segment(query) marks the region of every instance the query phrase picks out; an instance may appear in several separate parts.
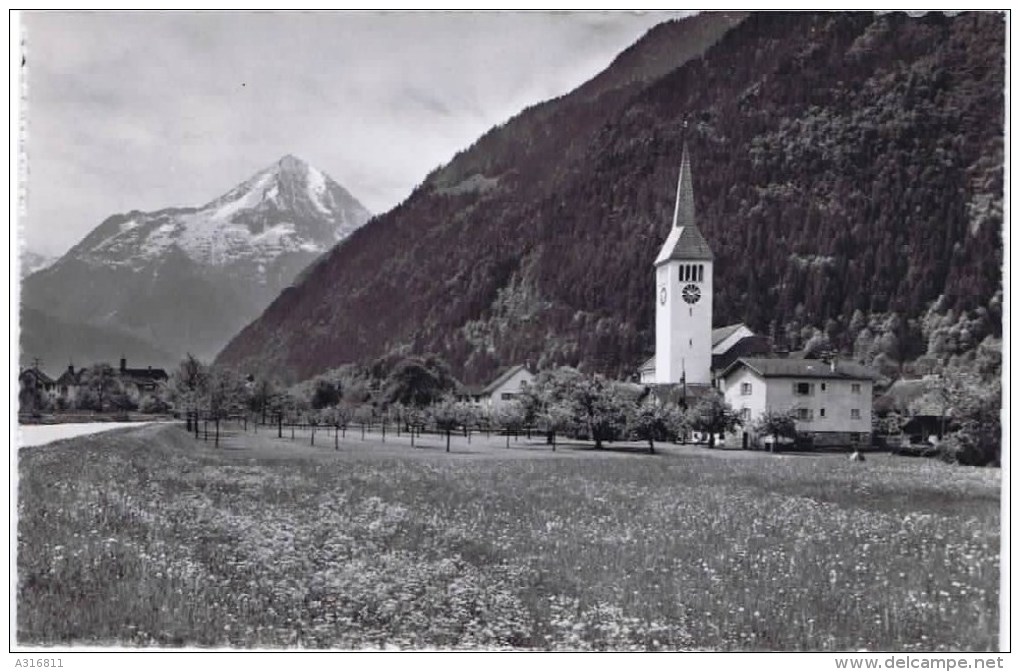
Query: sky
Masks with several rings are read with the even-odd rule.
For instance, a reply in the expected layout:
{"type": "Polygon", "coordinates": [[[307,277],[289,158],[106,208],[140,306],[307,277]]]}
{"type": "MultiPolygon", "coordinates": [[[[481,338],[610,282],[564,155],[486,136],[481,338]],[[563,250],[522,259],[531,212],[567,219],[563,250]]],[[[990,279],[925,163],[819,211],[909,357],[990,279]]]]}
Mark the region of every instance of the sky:
{"type": "Polygon", "coordinates": [[[25,69],[23,108],[27,165],[21,232],[24,248],[48,255],[62,254],[110,215],[129,211],[203,205],[287,154],[294,154],[329,174],[374,213],[383,213],[407,197],[432,169],[442,165],[488,130],[530,105],[566,93],[595,75],[652,26],[684,12],[247,12],[28,12],[20,15],[25,69]]]}

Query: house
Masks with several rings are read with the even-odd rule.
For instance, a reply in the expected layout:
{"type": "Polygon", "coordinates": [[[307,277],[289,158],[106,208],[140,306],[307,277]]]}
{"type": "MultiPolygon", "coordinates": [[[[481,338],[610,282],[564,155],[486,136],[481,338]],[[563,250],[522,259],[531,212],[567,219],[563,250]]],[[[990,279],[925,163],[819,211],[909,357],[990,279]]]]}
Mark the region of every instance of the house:
{"type": "Polygon", "coordinates": [[[167,372],[163,369],[150,366],[143,368],[128,368],[126,358],[121,358],[118,373],[118,377],[125,393],[131,398],[133,402],[139,405],[148,398],[156,398],[160,397],[169,379],[167,372]]]}
{"type": "Polygon", "coordinates": [[[523,390],[523,386],[532,383],[535,376],[526,365],[517,365],[504,370],[490,383],[481,387],[464,387],[458,395],[459,399],[489,407],[512,400],[518,397],[523,390]]]}
{"type": "Polygon", "coordinates": [[[33,391],[37,393],[43,398],[52,399],[55,392],[55,381],[37,366],[34,366],[22,371],[19,375],[19,379],[20,389],[22,393],[33,391]]]}
{"type": "Polygon", "coordinates": [[[82,376],[84,369],[75,370],[72,363],[55,381],[56,394],[59,399],[63,399],[67,406],[73,406],[77,399],[82,382],[82,376]]]}
{"type": "Polygon", "coordinates": [[[719,387],[729,405],[740,413],[743,424],[741,441],[745,446],[754,438],[752,426],[766,411],[794,413],[798,432],[808,436],[816,447],[863,446],[870,444],[872,428],[872,392],[875,375],[870,369],[854,362],[789,358],[738,358],[719,375],[719,387]]]}
{"type": "Polygon", "coordinates": [[[900,432],[915,442],[929,441],[931,437],[942,438],[946,433],[955,429],[956,425],[950,415],[949,403],[939,405],[937,396],[930,395],[933,382],[938,381],[938,376],[931,375],[918,379],[902,378],[896,381],[882,394],[874,402],[875,413],[881,418],[896,414],[901,417],[900,432]]]}

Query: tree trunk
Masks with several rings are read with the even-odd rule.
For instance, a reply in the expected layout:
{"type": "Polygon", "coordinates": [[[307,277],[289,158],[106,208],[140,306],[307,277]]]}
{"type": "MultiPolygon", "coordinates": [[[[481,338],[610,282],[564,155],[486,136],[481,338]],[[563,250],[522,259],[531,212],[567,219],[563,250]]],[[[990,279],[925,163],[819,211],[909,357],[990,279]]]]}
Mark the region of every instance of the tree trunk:
{"type": "Polygon", "coordinates": [[[649,451],[650,455],[655,453],[653,442],[653,440],[650,436],[648,440],[649,446],[649,451]]]}
{"type": "Polygon", "coordinates": [[[447,428],[446,433],[446,452],[450,452],[450,442],[451,430],[447,428]]]}
{"type": "Polygon", "coordinates": [[[506,432],[506,448],[510,448],[510,432],[508,429],[506,432]]]}
{"type": "Polygon", "coordinates": [[[219,444],[219,430],[220,420],[218,415],[215,420],[215,433],[214,446],[218,448],[219,444]]]}
{"type": "Polygon", "coordinates": [[[712,449],[715,447],[715,432],[710,432],[709,435],[709,448],[712,449]]]}
{"type": "Polygon", "coordinates": [[[282,438],[282,414],[278,414],[278,438],[282,438]]]}
{"type": "Polygon", "coordinates": [[[385,442],[386,432],[386,424],[385,419],[382,423],[382,435],[381,433],[382,438],[382,442],[385,442]]]}
{"type": "Polygon", "coordinates": [[[552,445],[552,451],[555,452],[556,450],[556,445],[555,434],[554,432],[550,432],[548,436],[549,437],[549,441],[552,445]]]}
{"type": "Polygon", "coordinates": [[[243,429],[246,433],[247,429],[247,418],[246,414],[243,418],[243,429]]]}
{"type": "Polygon", "coordinates": [[[315,425],[311,426],[311,432],[310,445],[314,447],[315,431],[315,425]]]}
{"type": "Polygon", "coordinates": [[[202,440],[208,441],[209,436],[208,433],[208,419],[204,419],[204,439],[202,440]]]}
{"type": "Polygon", "coordinates": [[[291,439],[294,440],[295,436],[295,425],[296,424],[292,423],[290,424],[291,430],[291,439]]]}
{"type": "Polygon", "coordinates": [[[364,442],[365,438],[365,424],[363,421],[361,424],[361,438],[364,442]]]}

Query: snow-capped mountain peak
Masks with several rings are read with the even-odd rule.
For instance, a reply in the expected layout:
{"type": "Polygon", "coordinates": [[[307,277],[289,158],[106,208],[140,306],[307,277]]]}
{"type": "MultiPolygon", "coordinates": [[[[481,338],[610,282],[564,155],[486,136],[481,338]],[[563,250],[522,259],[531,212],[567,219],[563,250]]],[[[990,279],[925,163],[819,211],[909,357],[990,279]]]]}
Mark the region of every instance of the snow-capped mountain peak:
{"type": "Polygon", "coordinates": [[[283,254],[298,253],[318,255],[365,223],[371,215],[353,196],[323,172],[293,155],[287,155],[199,209],[166,210],[155,213],[133,212],[107,220],[71,251],[79,258],[93,263],[139,265],[162,256],[173,246],[178,247],[197,264],[218,266],[241,264],[261,275],[274,259],[283,254]]]}
{"type": "Polygon", "coordinates": [[[256,317],[319,256],[365,223],[371,215],[355,198],[329,176],[296,157],[288,154],[205,205],[148,212],[133,211],[109,217],[52,266],[27,278],[22,290],[24,303],[70,324],[86,324],[129,334],[176,356],[188,352],[210,358],[245,324],[256,317]]]}

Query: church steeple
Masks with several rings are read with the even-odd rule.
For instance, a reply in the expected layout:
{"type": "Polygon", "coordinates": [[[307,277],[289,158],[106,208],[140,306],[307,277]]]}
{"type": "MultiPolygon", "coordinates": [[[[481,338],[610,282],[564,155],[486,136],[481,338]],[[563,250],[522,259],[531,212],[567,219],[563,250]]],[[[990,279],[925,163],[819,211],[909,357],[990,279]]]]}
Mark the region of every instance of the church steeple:
{"type": "Polygon", "coordinates": [[[686,142],[684,142],[682,153],[681,167],[677,185],[676,200],[673,221],[673,228],[688,226],[695,226],[694,196],[689,155],[686,142]]]}
{"type": "Polygon", "coordinates": [[[693,178],[690,156],[685,141],[681,158],[672,228],[655,262],[656,296],[656,333],[655,382],[684,385],[711,385],[713,277],[713,253],[695,221],[693,178]]]}
{"type": "Polygon", "coordinates": [[[698,261],[714,259],[712,251],[703,235],[696,225],[692,173],[688,149],[685,141],[683,147],[680,172],[678,179],[672,230],[655,261],[656,266],[671,260],[693,260],[698,261]]]}

